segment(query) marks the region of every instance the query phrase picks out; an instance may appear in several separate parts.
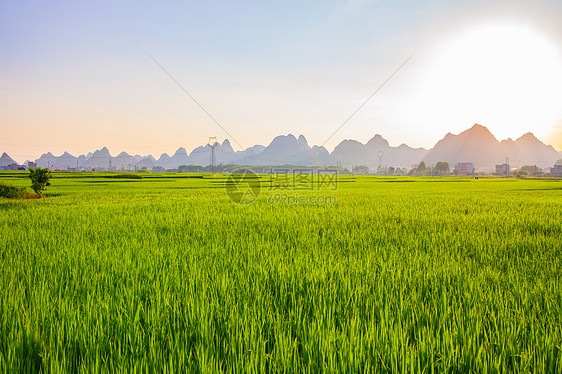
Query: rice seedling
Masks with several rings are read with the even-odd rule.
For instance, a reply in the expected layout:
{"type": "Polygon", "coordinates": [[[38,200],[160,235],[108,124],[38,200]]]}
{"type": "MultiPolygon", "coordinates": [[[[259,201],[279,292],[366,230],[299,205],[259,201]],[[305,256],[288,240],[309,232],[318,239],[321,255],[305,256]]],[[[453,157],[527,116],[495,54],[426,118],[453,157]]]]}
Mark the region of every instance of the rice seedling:
{"type": "MultiPolygon", "coordinates": [[[[141,179],[117,178],[101,173],[55,173],[49,191],[53,198],[34,200],[0,199],[0,371],[168,371],[223,372],[241,371],[450,372],[483,371],[562,372],[562,254],[562,182],[554,181],[347,177],[331,193],[338,204],[272,204],[267,198],[277,191],[265,188],[252,204],[232,204],[224,190],[225,176],[186,174],[145,174],[141,179]]],[[[28,183],[25,173],[0,173],[0,183],[24,187],[28,183]]],[[[314,195],[316,191],[298,191],[304,195],[314,195]]]]}

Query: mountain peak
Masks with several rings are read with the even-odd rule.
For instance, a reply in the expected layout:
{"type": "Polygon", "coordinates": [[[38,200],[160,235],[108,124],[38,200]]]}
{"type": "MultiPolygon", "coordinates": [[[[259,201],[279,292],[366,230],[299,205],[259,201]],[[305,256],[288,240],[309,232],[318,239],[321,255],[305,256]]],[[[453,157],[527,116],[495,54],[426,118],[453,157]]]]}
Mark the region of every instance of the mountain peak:
{"type": "Polygon", "coordinates": [[[486,132],[490,133],[489,129],[486,127],[482,125],[478,124],[474,124],[471,128],[466,131],[479,131],[486,132]]]}
{"type": "Polygon", "coordinates": [[[11,164],[16,163],[5,151],[0,158],[0,166],[6,166],[11,164]]]}
{"type": "Polygon", "coordinates": [[[528,142],[538,142],[542,143],[533,133],[529,132],[526,133],[514,141],[517,143],[524,142],[530,143],[528,142]]]}
{"type": "Polygon", "coordinates": [[[221,145],[220,144],[219,150],[222,154],[223,159],[224,158],[226,154],[232,155],[235,153],[233,149],[229,140],[227,139],[225,139],[221,145]]]}
{"type": "Polygon", "coordinates": [[[111,156],[107,147],[103,147],[103,148],[94,152],[92,157],[111,157],[111,156]]]}
{"type": "Polygon", "coordinates": [[[413,149],[413,148],[404,143],[403,143],[397,148],[400,149],[413,149]]]}
{"type": "Polygon", "coordinates": [[[485,141],[485,140],[499,143],[495,136],[491,133],[487,127],[478,124],[474,124],[470,129],[464,131],[457,136],[461,136],[478,137],[480,141],[485,141]]]}
{"type": "Polygon", "coordinates": [[[464,131],[462,132],[464,133],[468,133],[466,132],[473,133],[482,133],[491,134],[491,133],[487,127],[479,124],[474,124],[472,127],[464,131]]]}
{"type": "Polygon", "coordinates": [[[428,164],[435,164],[440,161],[445,161],[453,165],[459,162],[473,162],[476,167],[487,166],[494,162],[493,160],[499,160],[504,159],[505,155],[498,141],[486,127],[478,124],[476,124],[457,135],[448,134],[435,145],[426,156],[423,160],[428,164]]]}
{"type": "Polygon", "coordinates": [[[387,140],[383,138],[380,134],[376,134],[374,137],[369,140],[366,144],[369,148],[385,148],[389,147],[389,144],[387,140]]]}
{"type": "Polygon", "coordinates": [[[180,147],[174,154],[175,155],[181,155],[185,154],[187,155],[186,149],[184,147],[180,147]]]}
{"type": "Polygon", "coordinates": [[[293,134],[290,134],[286,135],[280,135],[274,138],[270,144],[270,145],[275,144],[293,144],[298,142],[296,138],[293,134]]]}
{"type": "Polygon", "coordinates": [[[302,161],[310,157],[308,154],[309,146],[305,147],[301,141],[300,143],[292,133],[287,135],[282,135],[275,137],[267,147],[258,155],[252,156],[252,162],[258,162],[258,164],[270,164],[274,165],[289,164],[302,164],[302,161]]]}

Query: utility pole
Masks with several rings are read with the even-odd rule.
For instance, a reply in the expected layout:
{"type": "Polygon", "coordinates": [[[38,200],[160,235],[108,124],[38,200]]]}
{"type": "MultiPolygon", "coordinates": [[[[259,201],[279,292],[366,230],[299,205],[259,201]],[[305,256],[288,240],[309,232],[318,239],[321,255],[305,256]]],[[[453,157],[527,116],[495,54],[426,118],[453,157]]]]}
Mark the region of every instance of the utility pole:
{"type": "MultiPolygon", "coordinates": [[[[382,158],[384,157],[384,153],[382,150],[377,152],[377,156],[379,160],[379,165],[377,174],[381,173],[382,171],[382,158]]],[[[385,169],[385,173],[386,175],[386,171],[385,169]]]]}
{"type": "Polygon", "coordinates": [[[210,159],[211,173],[214,173],[214,171],[216,164],[215,149],[218,144],[218,142],[217,137],[209,137],[209,140],[208,145],[210,148],[210,159]]]}

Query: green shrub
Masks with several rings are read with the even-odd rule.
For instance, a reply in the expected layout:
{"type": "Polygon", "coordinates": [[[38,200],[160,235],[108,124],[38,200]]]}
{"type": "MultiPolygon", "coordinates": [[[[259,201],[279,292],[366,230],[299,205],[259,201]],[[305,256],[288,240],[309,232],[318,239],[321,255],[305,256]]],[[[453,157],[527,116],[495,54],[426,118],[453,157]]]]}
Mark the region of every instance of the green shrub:
{"type": "Polygon", "coordinates": [[[142,176],[140,175],[135,174],[131,173],[121,173],[123,174],[119,174],[110,176],[107,176],[111,178],[130,179],[142,179],[142,176]]]}
{"type": "Polygon", "coordinates": [[[51,173],[48,168],[41,168],[37,167],[37,168],[29,170],[29,177],[32,182],[32,188],[36,194],[40,195],[43,193],[47,186],[50,186],[51,173]]]}
{"type": "Polygon", "coordinates": [[[13,186],[5,185],[0,184],[0,197],[9,198],[20,198],[20,199],[29,197],[29,193],[26,190],[26,188],[17,187],[13,186]]]}

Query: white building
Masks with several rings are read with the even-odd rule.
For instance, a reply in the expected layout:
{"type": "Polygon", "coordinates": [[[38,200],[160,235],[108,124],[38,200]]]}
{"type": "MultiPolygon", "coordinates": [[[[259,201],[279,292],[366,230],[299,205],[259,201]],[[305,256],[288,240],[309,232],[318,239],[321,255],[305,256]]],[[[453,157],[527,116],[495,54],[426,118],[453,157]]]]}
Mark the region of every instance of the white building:
{"type": "Polygon", "coordinates": [[[495,173],[501,175],[509,175],[510,173],[510,165],[506,163],[499,165],[495,165],[495,173]]]}
{"type": "Polygon", "coordinates": [[[456,167],[457,173],[457,175],[468,175],[473,173],[474,172],[474,168],[473,163],[458,163],[456,167]]]}

